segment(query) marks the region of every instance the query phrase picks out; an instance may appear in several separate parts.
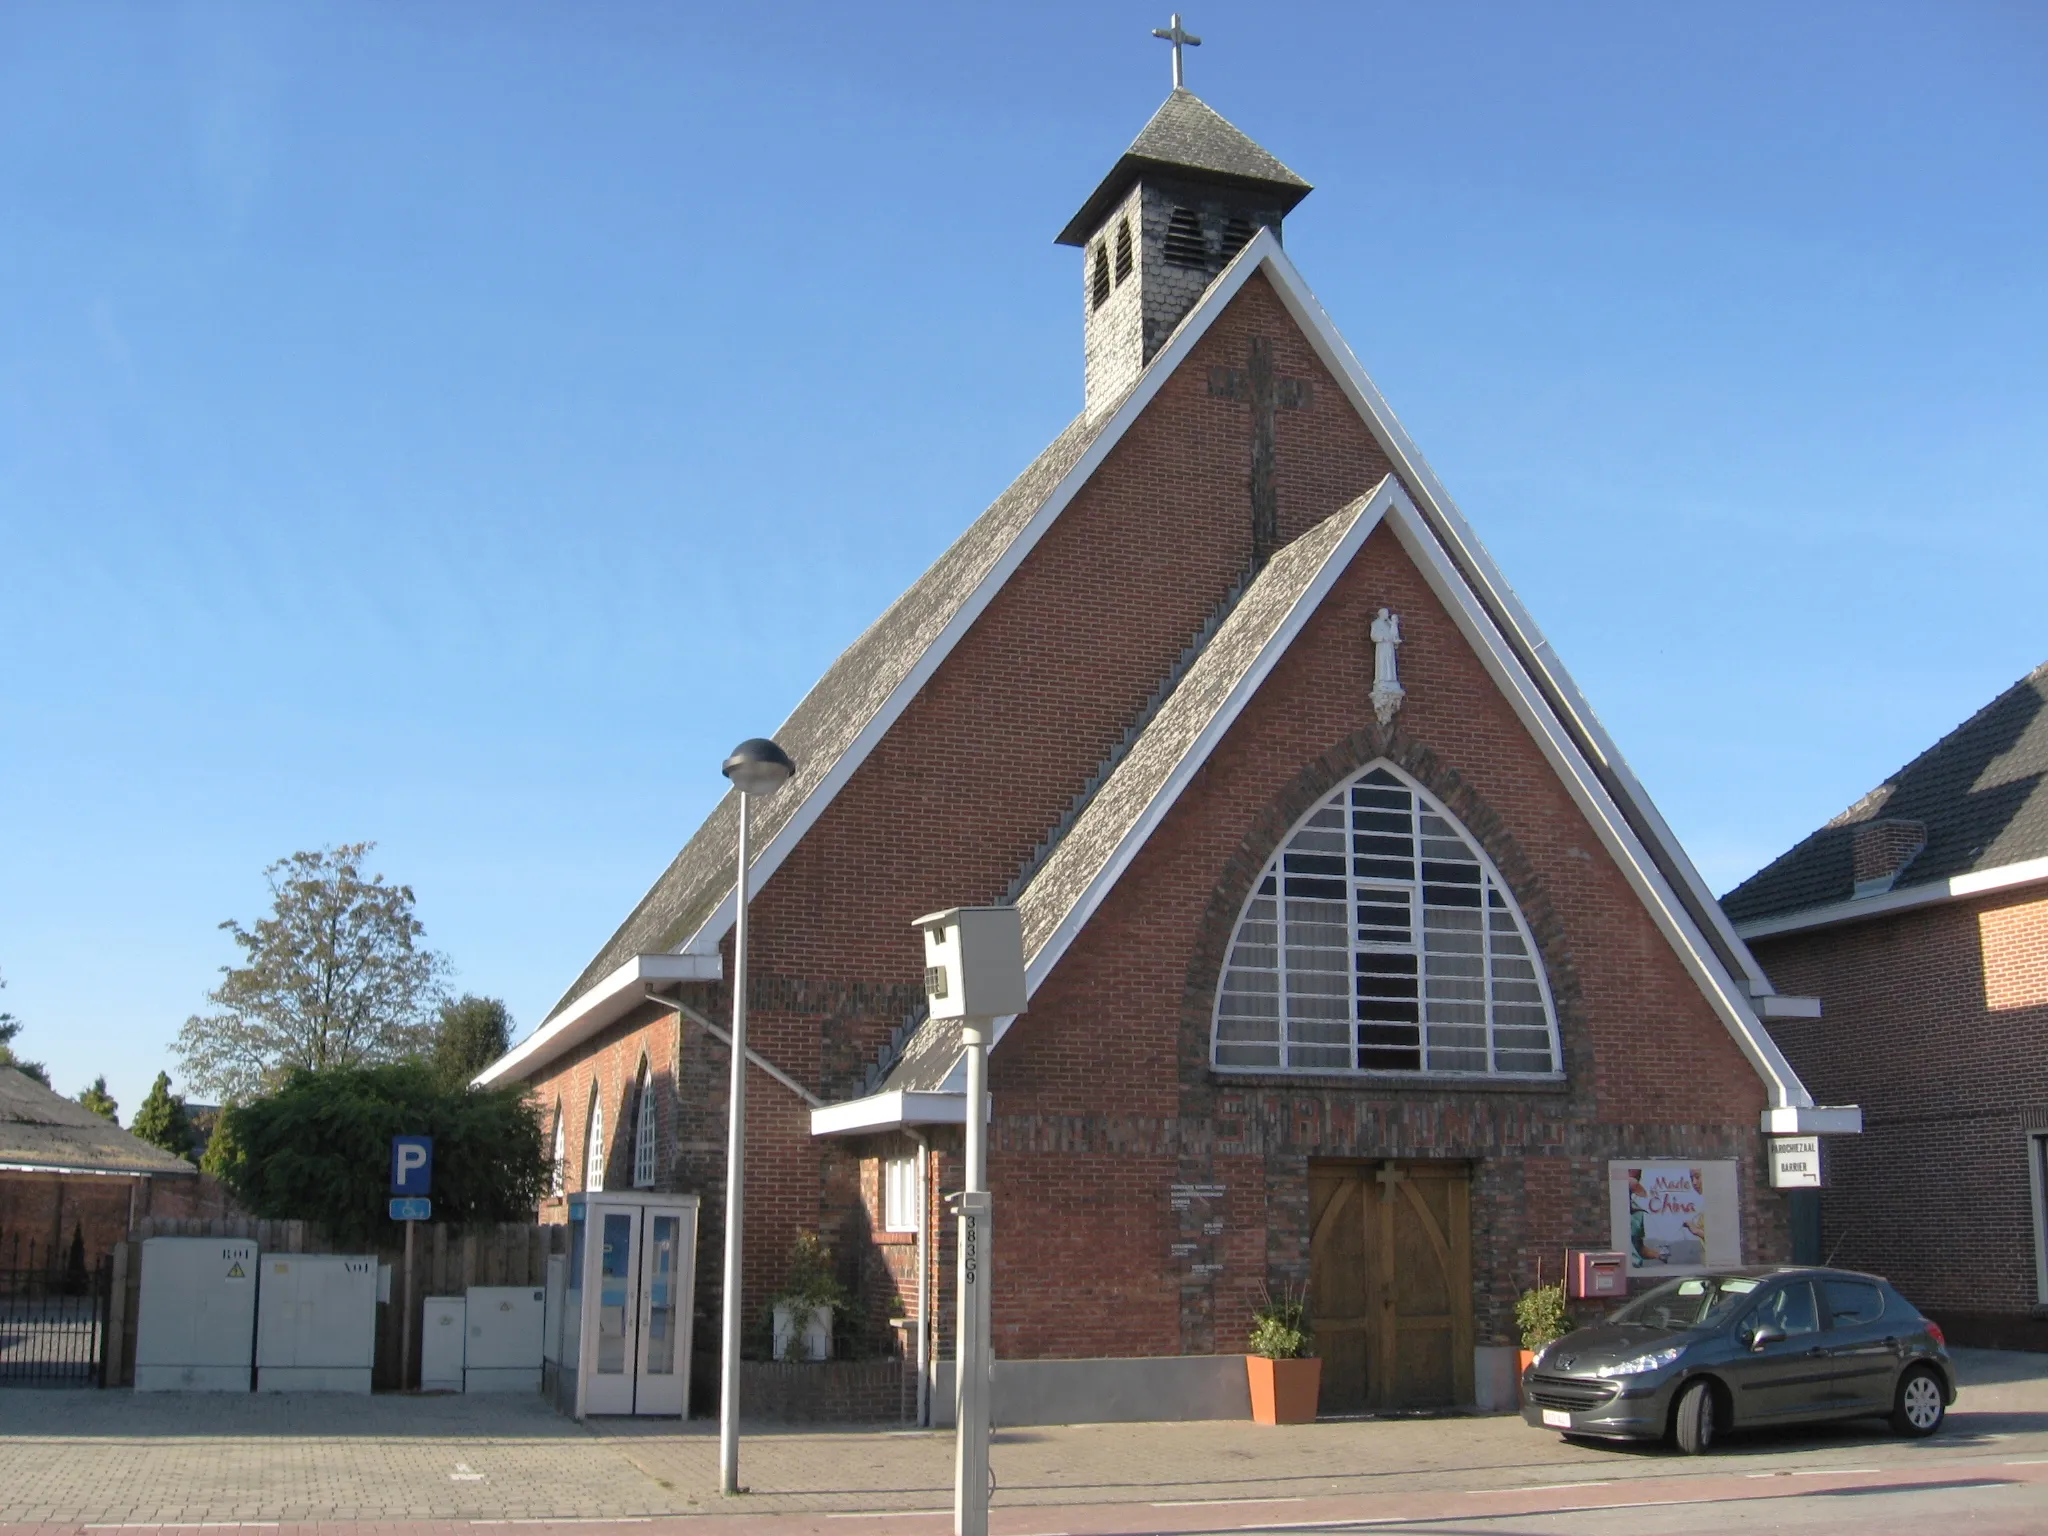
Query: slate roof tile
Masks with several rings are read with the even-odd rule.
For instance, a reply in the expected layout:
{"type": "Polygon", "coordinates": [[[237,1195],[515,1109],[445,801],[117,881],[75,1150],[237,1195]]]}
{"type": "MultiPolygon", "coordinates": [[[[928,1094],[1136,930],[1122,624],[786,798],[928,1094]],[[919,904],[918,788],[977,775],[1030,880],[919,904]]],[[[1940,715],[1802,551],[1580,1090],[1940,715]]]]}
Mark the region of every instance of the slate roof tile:
{"type": "Polygon", "coordinates": [[[2048,855],[2048,677],[2045,662],[1832,820],[1722,898],[1723,909],[1737,922],[1777,916],[1852,898],[1852,845],[1857,826],[1882,818],[1909,818],[1927,825],[1927,845],[1904,869],[1894,888],[1898,890],[2048,855]]]}

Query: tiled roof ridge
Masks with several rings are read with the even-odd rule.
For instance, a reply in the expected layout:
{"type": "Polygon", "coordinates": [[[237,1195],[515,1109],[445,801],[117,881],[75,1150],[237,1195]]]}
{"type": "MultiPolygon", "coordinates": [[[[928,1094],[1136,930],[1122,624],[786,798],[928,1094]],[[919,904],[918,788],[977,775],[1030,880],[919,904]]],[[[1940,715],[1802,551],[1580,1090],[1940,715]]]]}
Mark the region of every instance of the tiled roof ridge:
{"type": "Polygon", "coordinates": [[[1937,756],[1959,736],[2003,705],[2019,690],[2037,682],[2048,682],[2048,661],[2043,661],[1979,708],[1817,830],[1826,831],[1867,821],[1888,802],[1899,785],[1913,769],[1937,756]]]}

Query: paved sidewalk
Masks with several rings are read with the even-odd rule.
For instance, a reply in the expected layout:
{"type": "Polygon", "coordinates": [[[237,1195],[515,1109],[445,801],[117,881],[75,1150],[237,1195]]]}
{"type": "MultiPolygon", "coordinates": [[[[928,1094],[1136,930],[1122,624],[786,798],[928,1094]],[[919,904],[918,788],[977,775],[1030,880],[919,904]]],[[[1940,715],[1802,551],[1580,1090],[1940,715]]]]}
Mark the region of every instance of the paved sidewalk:
{"type": "MultiPolygon", "coordinates": [[[[937,1433],[752,1427],[742,1441],[743,1500],[717,1497],[715,1428],[704,1421],[568,1421],[534,1397],[137,1396],[126,1392],[0,1390],[0,1524],[137,1525],[256,1522],[584,1521],[715,1515],[706,1527],[763,1516],[802,1517],[791,1529],[863,1514],[906,1517],[874,1529],[938,1529],[907,1517],[950,1505],[951,1437],[937,1433]]],[[[1122,1507],[1163,1523],[1170,1508],[1230,1509],[1257,1502],[1285,1523],[1292,1507],[1382,1508],[1410,1498],[1627,1483],[1647,1497],[1701,1476],[1702,1463],[1656,1451],[1570,1445],[1510,1418],[1328,1422],[1277,1430],[1237,1422],[1055,1427],[1000,1431],[993,1454],[998,1507],[1024,1518],[1030,1510],[1122,1507]]],[[[1736,1441],[1708,1462],[1715,1477],[1750,1481],[1841,1472],[1936,1480],[2048,1458],[2048,1357],[1961,1352],[1965,1391],[1945,1433],[1928,1442],[1898,1441],[1878,1423],[1736,1441]]]]}

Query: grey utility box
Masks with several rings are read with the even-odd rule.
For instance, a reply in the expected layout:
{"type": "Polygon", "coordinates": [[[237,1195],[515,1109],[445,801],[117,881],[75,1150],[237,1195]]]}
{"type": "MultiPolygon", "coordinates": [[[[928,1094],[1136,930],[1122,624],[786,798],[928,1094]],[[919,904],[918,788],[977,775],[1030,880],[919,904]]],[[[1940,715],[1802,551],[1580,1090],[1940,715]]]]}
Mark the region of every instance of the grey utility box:
{"type": "Polygon", "coordinates": [[[913,925],[923,931],[926,955],[926,990],[932,1019],[991,1019],[1023,1013],[1027,1004],[1020,915],[1015,907],[949,908],[917,919],[913,925]]]}
{"type": "Polygon", "coordinates": [[[546,1298],[545,1287],[470,1287],[467,1294],[465,1390],[469,1392],[539,1392],[541,1385],[546,1298]]]}
{"type": "Polygon", "coordinates": [[[258,1249],[253,1239],[153,1237],[143,1241],[135,1362],[135,1391],[250,1391],[257,1306],[258,1249]]]}
{"type": "Polygon", "coordinates": [[[420,1365],[420,1390],[437,1392],[460,1392],[464,1390],[464,1370],[466,1327],[466,1303],[464,1297],[428,1296],[423,1302],[420,1365]]]}
{"type": "Polygon", "coordinates": [[[370,1393],[375,1348],[378,1265],[375,1255],[339,1255],[271,1253],[262,1255],[256,1347],[257,1392],[299,1391],[370,1393]]]}

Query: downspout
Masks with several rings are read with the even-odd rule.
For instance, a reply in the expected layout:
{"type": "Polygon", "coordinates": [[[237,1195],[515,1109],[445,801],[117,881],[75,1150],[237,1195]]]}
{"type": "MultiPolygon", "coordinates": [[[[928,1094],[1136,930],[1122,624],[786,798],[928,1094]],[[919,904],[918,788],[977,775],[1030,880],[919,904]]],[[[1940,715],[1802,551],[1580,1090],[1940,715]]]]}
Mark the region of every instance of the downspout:
{"type": "Polygon", "coordinates": [[[917,1372],[916,1425],[928,1428],[930,1412],[930,1333],[928,1320],[930,1311],[929,1196],[929,1171],[930,1149],[927,1134],[917,1130],[907,1130],[918,1146],[917,1211],[916,1249],[918,1272],[915,1359],[917,1372]]]}

